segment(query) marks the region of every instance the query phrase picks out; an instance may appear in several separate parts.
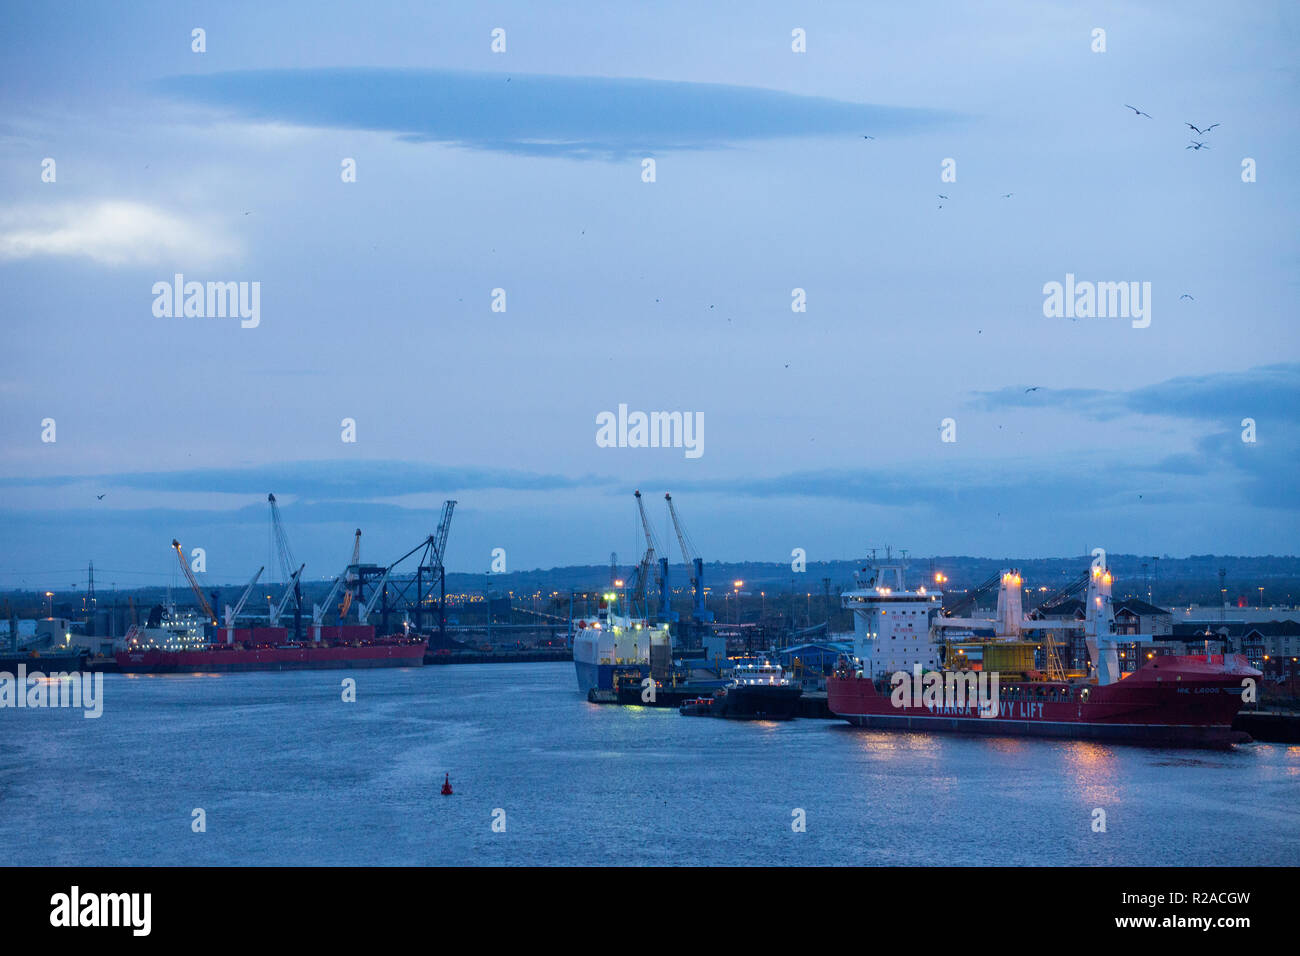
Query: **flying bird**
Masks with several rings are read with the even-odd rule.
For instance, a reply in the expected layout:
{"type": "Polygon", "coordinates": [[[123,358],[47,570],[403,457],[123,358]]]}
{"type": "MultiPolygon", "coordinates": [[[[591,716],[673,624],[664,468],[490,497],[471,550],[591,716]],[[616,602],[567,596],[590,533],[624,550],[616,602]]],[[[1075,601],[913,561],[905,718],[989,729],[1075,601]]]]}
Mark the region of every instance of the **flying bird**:
{"type": "Polygon", "coordinates": [[[97,495],[97,500],[102,500],[105,496],[105,494],[101,494],[97,495]]]}
{"type": "Polygon", "coordinates": [[[1221,124],[1217,123],[1211,125],[1203,129],[1197,127],[1190,123],[1185,123],[1184,125],[1188,126],[1192,131],[1198,134],[1204,134],[1221,124]]]}
{"type": "Polygon", "coordinates": [[[938,198],[947,200],[949,197],[946,195],[942,194],[938,194],[938,198]]]}
{"type": "Polygon", "coordinates": [[[866,140],[874,140],[875,138],[874,136],[866,135],[862,137],[866,140]]]}
{"type": "Polygon", "coordinates": [[[1180,296],[1180,300],[1185,299],[1194,300],[1193,296],[1189,294],[1183,294],[1180,296]]]}
{"type": "Polygon", "coordinates": [[[1003,198],[1011,198],[1013,195],[1013,193],[1006,193],[1008,194],[1003,194],[1003,198]]]}
{"type": "Polygon", "coordinates": [[[1025,387],[1025,393],[1033,392],[1041,389],[1041,386],[1035,386],[1031,387],[1025,387]]]}
{"type": "Polygon", "coordinates": [[[1130,109],[1134,111],[1136,115],[1140,116],[1144,116],[1147,118],[1152,118],[1149,114],[1133,106],[1128,104],[1124,104],[1125,107],[1130,109]]]}
{"type": "Polygon", "coordinates": [[[1185,149],[1190,149],[1199,150],[1209,148],[1211,148],[1201,142],[1193,141],[1193,143],[1185,147],[1185,149]]]}

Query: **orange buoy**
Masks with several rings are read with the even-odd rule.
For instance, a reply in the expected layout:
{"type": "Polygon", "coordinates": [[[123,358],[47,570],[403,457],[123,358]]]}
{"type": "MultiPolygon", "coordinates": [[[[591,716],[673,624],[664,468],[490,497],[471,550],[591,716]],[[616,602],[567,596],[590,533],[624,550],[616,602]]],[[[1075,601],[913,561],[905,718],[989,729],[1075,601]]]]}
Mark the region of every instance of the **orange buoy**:
{"type": "Polygon", "coordinates": [[[441,789],[441,795],[452,795],[453,791],[449,781],[449,774],[445,774],[445,781],[441,789]]]}

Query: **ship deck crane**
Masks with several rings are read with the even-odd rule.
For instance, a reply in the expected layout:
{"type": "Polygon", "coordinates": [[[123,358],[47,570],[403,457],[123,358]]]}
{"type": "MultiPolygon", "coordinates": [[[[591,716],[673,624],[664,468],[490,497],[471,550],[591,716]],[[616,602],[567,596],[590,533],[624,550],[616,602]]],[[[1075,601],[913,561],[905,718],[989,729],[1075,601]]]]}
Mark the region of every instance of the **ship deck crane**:
{"type": "Polygon", "coordinates": [[[1083,592],[1088,586],[1090,579],[1090,573],[1084,572],[1078,577],[1047,598],[1030,612],[1030,617],[1035,618],[1039,617],[1044,613],[1061,605],[1073,597],[1083,592]]]}
{"type": "MultiPolygon", "coordinates": [[[[224,612],[225,624],[228,632],[234,629],[237,617],[242,610],[259,578],[265,569],[263,565],[252,577],[235,606],[226,605],[224,612]]],[[[228,641],[232,639],[228,633],[228,641]]]]}
{"type": "Polygon", "coordinates": [[[692,620],[701,624],[714,622],[714,613],[708,610],[705,604],[702,559],[681,522],[677,513],[670,494],[665,494],[671,519],[685,563],[691,568],[691,581],[693,597],[692,620]]]}
{"type": "MultiPolygon", "coordinates": [[[[350,562],[340,574],[333,580],[331,589],[320,604],[313,604],[312,618],[313,640],[320,641],[320,631],[326,611],[332,606],[340,591],[356,577],[355,570],[359,563],[361,529],[357,529],[350,562]]],[[[343,619],[351,602],[351,592],[349,591],[339,609],[339,621],[343,619]]]]}
{"type": "Polygon", "coordinates": [[[217,625],[217,620],[209,602],[203,592],[186,559],[179,540],[173,539],[172,547],[176,554],[182,570],[190,586],[198,599],[199,605],[207,620],[213,625],[217,625]]]}
{"type": "Polygon", "coordinates": [[[984,594],[1000,586],[1003,573],[999,570],[957,602],[943,609],[943,617],[950,617],[960,616],[958,612],[973,608],[978,599],[984,594]]]}
{"type": "MultiPolygon", "coordinates": [[[[291,573],[290,579],[280,600],[270,611],[269,621],[270,627],[276,627],[291,597],[300,596],[300,576],[306,564],[291,573]]],[[[298,636],[298,626],[300,618],[297,612],[295,618],[295,640],[298,636]]]]}

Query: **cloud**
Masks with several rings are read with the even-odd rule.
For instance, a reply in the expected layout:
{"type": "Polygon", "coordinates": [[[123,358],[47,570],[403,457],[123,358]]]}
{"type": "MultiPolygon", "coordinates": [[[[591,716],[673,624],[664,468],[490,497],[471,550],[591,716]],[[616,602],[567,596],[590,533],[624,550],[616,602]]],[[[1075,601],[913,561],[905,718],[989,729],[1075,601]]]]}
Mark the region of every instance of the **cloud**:
{"type": "Polygon", "coordinates": [[[563,476],[507,469],[454,468],[402,461],[305,461],[247,467],[34,478],[20,477],[0,478],[0,487],[59,487],[89,482],[104,487],[175,493],[241,494],[264,494],[275,491],[312,501],[349,500],[369,500],[407,495],[475,490],[549,490],[598,486],[611,480],[592,476],[563,476]]]}
{"type": "Polygon", "coordinates": [[[1051,407],[1077,411],[1099,420],[1107,420],[1123,415],[1156,415],[1199,421],[1224,420],[1238,416],[1262,419],[1268,416],[1284,416],[1288,421],[1300,405],[1300,363],[1283,363],[1234,372],[1221,372],[1192,376],[1183,376],[1131,390],[1059,389],[1043,387],[1027,393],[1027,386],[1015,385],[996,390],[973,393],[972,404],[984,410],[1051,407]]]}
{"type": "Polygon", "coordinates": [[[952,116],[938,111],[855,103],[749,87],[640,79],[493,73],[441,70],[327,68],[323,69],[245,71],[170,77],[160,82],[160,90],[194,102],[231,111],[251,119],[320,127],[392,132],[411,142],[442,142],[483,150],[585,159],[615,159],[656,150],[715,149],[751,140],[824,135],[879,135],[929,126],[952,116]]]}
{"type": "Polygon", "coordinates": [[[163,265],[200,266],[235,257],[240,251],[237,243],[216,230],[144,204],[121,200],[107,200],[94,203],[64,203],[49,207],[18,207],[0,212],[0,260],[19,260],[42,256],[87,258],[102,265],[163,265]]]}

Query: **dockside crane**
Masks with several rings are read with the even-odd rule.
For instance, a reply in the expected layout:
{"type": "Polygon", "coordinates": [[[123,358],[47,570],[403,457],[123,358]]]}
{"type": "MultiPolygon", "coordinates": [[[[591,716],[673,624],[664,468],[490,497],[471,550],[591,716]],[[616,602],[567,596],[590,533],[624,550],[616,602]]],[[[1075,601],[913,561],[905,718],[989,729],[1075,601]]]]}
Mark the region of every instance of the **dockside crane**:
{"type": "Polygon", "coordinates": [[[705,624],[714,622],[714,614],[705,606],[702,559],[681,522],[677,513],[670,494],[666,493],[665,497],[674,529],[679,542],[684,561],[691,570],[691,581],[693,600],[691,620],[698,624],[705,624]]]}
{"type": "MultiPolygon", "coordinates": [[[[282,572],[288,582],[294,598],[294,639],[299,642],[302,637],[302,597],[300,577],[305,564],[299,566],[296,572],[291,571],[295,562],[289,546],[278,505],[274,494],[267,494],[271,513],[272,528],[282,572]]],[[[271,616],[270,626],[277,626],[279,618],[283,612],[286,601],[283,597],[278,607],[271,616]]],[[[286,595],[290,592],[287,588],[286,595]]]]}
{"type": "MultiPolygon", "coordinates": [[[[338,615],[340,623],[346,616],[353,601],[354,587],[359,577],[355,569],[360,566],[361,531],[358,527],[355,532],[355,538],[351,561],[345,573],[345,590],[342,603],[339,608],[338,615]]],[[[331,602],[327,600],[326,606],[331,602]]]]}
{"type": "MultiPolygon", "coordinates": [[[[634,574],[632,591],[634,599],[640,598],[643,616],[649,619],[649,579],[651,571],[656,565],[657,541],[645,511],[640,490],[636,490],[634,494],[646,542],[646,550],[634,574]]],[[[659,587],[662,611],[667,583],[666,560],[658,565],[657,583],[659,587]]]]}
{"type": "MultiPolygon", "coordinates": [[[[350,562],[340,574],[334,578],[331,588],[323,601],[319,604],[313,604],[312,617],[312,640],[319,642],[325,613],[330,608],[342,589],[356,579],[356,570],[359,560],[361,530],[357,528],[350,562]]],[[[338,616],[341,623],[351,603],[351,591],[345,593],[344,603],[338,607],[338,616]]]]}
{"type": "Polygon", "coordinates": [[[227,630],[227,643],[233,643],[233,631],[236,625],[237,618],[251,594],[253,589],[264,570],[264,565],[252,577],[235,606],[226,605],[224,611],[225,626],[227,630]]]}
{"type": "Polygon", "coordinates": [[[172,547],[176,554],[182,570],[199,603],[200,607],[208,621],[215,626],[217,622],[215,615],[207,598],[204,594],[186,559],[179,540],[173,539],[172,547]]]}
{"type": "Polygon", "coordinates": [[[434,566],[439,578],[439,603],[438,607],[439,619],[438,626],[440,642],[445,643],[446,633],[445,592],[445,573],[444,558],[453,512],[457,502],[453,500],[445,500],[437,531],[431,539],[431,555],[434,560],[434,566]]]}
{"type": "MultiPolygon", "coordinates": [[[[426,572],[437,575],[439,583],[439,634],[445,639],[445,574],[444,561],[452,516],[456,504],[456,500],[446,500],[443,506],[441,518],[436,532],[417,545],[388,566],[369,597],[358,611],[358,622],[365,624],[383,594],[395,567],[417,552],[423,551],[416,574],[416,601],[417,629],[422,621],[423,590],[426,572]]],[[[432,576],[428,581],[432,586],[432,576]]]]}

